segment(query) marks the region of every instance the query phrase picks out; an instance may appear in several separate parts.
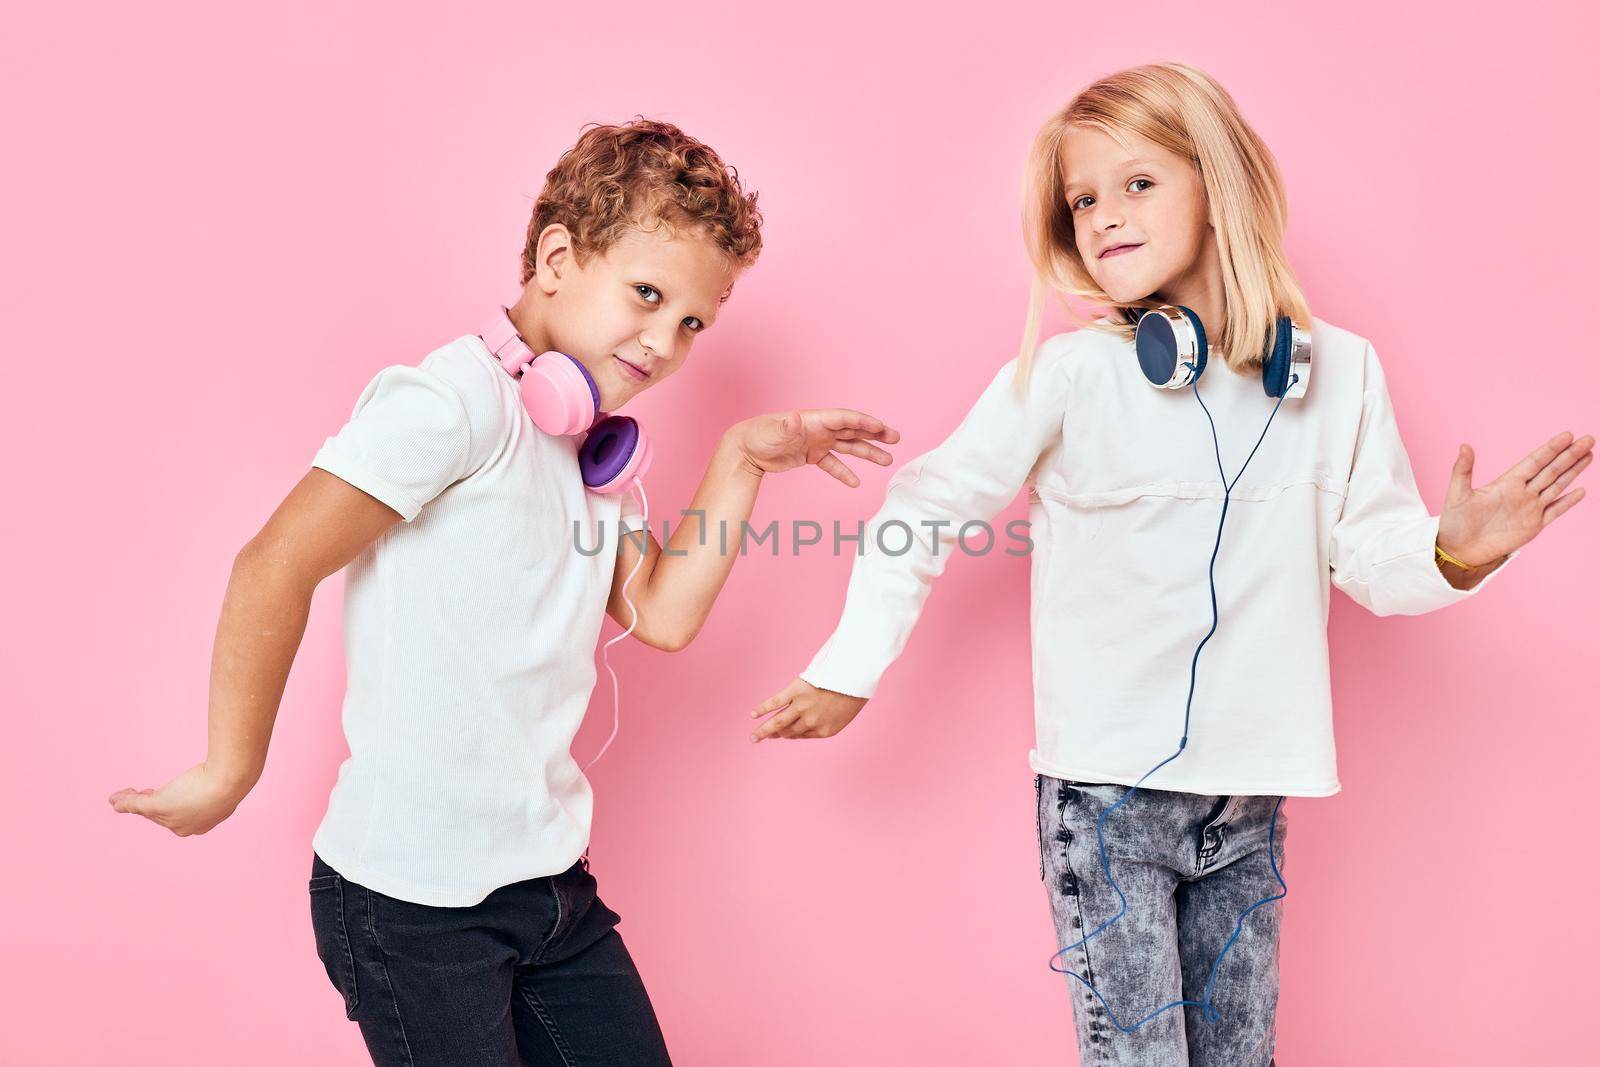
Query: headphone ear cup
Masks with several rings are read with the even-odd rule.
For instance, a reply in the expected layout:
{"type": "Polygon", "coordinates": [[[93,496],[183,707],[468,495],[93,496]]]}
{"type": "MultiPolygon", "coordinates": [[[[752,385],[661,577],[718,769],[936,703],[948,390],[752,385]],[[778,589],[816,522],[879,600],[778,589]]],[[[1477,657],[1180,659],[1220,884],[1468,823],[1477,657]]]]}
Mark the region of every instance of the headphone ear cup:
{"type": "Polygon", "coordinates": [[[1293,342],[1293,326],[1289,317],[1279,317],[1276,322],[1272,344],[1263,362],[1262,370],[1264,391],[1269,397],[1282,398],[1286,392],[1293,342]]]}
{"type": "Polygon", "coordinates": [[[1198,316],[1189,309],[1179,306],[1162,306],[1140,315],[1135,328],[1134,342],[1135,354],[1143,374],[1152,385],[1167,389],[1182,388],[1197,380],[1204,371],[1207,361],[1207,343],[1204,328],[1198,316]]]}
{"type": "Polygon", "coordinates": [[[544,432],[559,436],[579,433],[593,424],[599,409],[598,389],[585,368],[575,359],[563,353],[551,351],[541,354],[523,369],[520,380],[520,391],[525,407],[536,426],[544,432]]]}
{"type": "Polygon", "coordinates": [[[1190,323],[1195,333],[1197,358],[1192,381],[1202,376],[1207,366],[1208,360],[1208,342],[1204,326],[1197,313],[1186,307],[1179,305],[1179,309],[1190,323]]]}
{"type": "Polygon", "coordinates": [[[628,416],[610,415],[593,425],[579,450],[580,471],[585,485],[599,493],[617,493],[623,491],[635,478],[643,478],[653,457],[650,441],[636,420],[628,416]]]}

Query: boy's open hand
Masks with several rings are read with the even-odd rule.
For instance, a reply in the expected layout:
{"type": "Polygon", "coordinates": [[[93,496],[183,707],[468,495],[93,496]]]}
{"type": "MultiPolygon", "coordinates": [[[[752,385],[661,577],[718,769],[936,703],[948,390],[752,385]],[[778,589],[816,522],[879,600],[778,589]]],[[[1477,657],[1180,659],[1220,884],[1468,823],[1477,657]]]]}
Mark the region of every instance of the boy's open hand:
{"type": "Polygon", "coordinates": [[[204,762],[189,769],[159,789],[122,789],[107,798],[115,811],[141,815],[181,837],[205,833],[231,815],[245,794],[237,785],[227,781],[204,762]]]}
{"type": "Polygon", "coordinates": [[[867,698],[855,697],[815,687],[798,677],[785,688],[755,708],[751,713],[753,718],[775,712],[751,736],[752,743],[774,737],[797,739],[802,738],[826,738],[838,733],[853,720],[867,702],[867,698]]]}
{"type": "Polygon", "coordinates": [[[759,416],[734,424],[729,433],[747,461],[760,472],[776,473],[811,463],[852,488],[859,486],[859,477],[839,459],[839,454],[860,457],[885,466],[892,462],[892,455],[872,442],[895,444],[899,439],[898,433],[873,416],[849,409],[805,409],[759,416]]]}
{"type": "Polygon", "coordinates": [[[1453,469],[1439,523],[1438,544],[1445,551],[1472,566],[1484,566],[1527,544],[1545,527],[1583,498],[1584,488],[1565,491],[1593,458],[1594,437],[1589,434],[1575,440],[1569,431],[1553,437],[1495,480],[1475,489],[1472,484],[1474,453],[1469,445],[1462,445],[1453,469]]]}

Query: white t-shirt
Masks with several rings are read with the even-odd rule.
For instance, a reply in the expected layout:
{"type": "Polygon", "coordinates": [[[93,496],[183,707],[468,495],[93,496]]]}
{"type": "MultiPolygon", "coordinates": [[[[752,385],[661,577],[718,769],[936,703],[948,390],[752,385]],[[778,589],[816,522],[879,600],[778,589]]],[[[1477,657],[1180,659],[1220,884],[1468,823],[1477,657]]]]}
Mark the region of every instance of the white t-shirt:
{"type": "MultiPolygon", "coordinates": [[[[991,520],[1030,479],[1031,626],[1036,732],[1031,768],[1058,778],[1130,784],[1179,748],[1194,650],[1213,623],[1208,574],[1224,493],[1209,423],[1192,389],[1160,390],[1144,379],[1130,342],[1096,329],[1055,336],[1040,346],[1026,400],[1013,396],[1016,359],[1002,367],[967,416],[942,444],[896,471],[854,566],[839,626],[801,675],[813,686],[869,698],[910,635],[934,580],[956,550],[955,534],[966,520],[991,520]],[[907,552],[905,531],[878,529],[897,519],[915,535],[907,552]]],[[[1198,793],[1323,796],[1338,792],[1326,632],[1330,581],[1376,614],[1420,614],[1473,596],[1494,577],[1465,592],[1446,583],[1432,555],[1438,523],[1418,494],[1376,353],[1364,338],[1313,319],[1314,363],[1306,397],[1283,402],[1256,454],[1232,490],[1215,566],[1218,628],[1199,656],[1187,748],[1146,782],[1145,787],[1198,793]]],[[[1228,478],[1237,476],[1277,402],[1263,391],[1259,370],[1239,375],[1217,358],[1200,378],[1199,392],[1215,423],[1228,478]]],[[[995,552],[1018,546],[996,529],[995,552]]],[[[967,542],[980,550],[983,536],[974,527],[967,542]]]]}
{"type": "Polygon", "coordinates": [[[419,365],[381,369],[362,393],[348,423],[320,449],[312,463],[384,502],[404,518],[348,565],[345,572],[344,629],[348,674],[342,721],[349,749],[312,846],[331,867],[358,884],[407,901],[438,906],[469,906],[505,884],[563,871],[578,859],[588,844],[592,807],[591,787],[569,751],[596,682],[594,655],[615,566],[619,518],[638,518],[633,496],[600,495],[583,486],[576,456],[581,437],[556,437],[537,430],[524,410],[516,384],[476,337],[469,334],[432,351],[419,365]]]}

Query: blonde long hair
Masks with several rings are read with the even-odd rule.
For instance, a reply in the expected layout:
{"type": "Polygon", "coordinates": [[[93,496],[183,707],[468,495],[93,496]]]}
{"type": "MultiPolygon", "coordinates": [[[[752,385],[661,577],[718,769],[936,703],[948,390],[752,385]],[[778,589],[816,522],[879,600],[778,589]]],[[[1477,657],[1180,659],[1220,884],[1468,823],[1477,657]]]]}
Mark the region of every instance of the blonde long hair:
{"type": "Polygon", "coordinates": [[[1016,380],[1018,392],[1026,392],[1046,288],[1109,308],[1113,313],[1111,323],[1082,323],[1129,339],[1134,334],[1121,309],[1158,306],[1154,299],[1120,304],[1095,285],[1076,248],[1070,206],[1065,199],[1061,153],[1063,134],[1071,126],[1094,128],[1114,137],[1130,131],[1193,163],[1203,182],[1221,266],[1227,324],[1210,342],[1211,350],[1236,371],[1259,365],[1280,314],[1309,328],[1311,312],[1282,250],[1288,198],[1272,152],[1243,118],[1229,93],[1209,75],[1187,64],[1161,63],[1126,69],[1095,81],[1043,124],[1030,151],[1023,183],[1022,220],[1024,238],[1034,273],[1016,380]]]}

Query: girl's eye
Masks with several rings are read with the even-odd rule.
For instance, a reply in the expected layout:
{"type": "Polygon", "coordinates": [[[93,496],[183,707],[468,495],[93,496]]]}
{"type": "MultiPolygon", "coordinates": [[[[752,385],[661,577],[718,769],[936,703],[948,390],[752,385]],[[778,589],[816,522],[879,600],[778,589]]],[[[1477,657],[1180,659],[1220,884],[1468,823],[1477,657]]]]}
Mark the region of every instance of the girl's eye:
{"type": "Polygon", "coordinates": [[[648,303],[657,304],[660,300],[660,293],[651,286],[641,283],[636,283],[634,287],[637,293],[648,303]]]}
{"type": "MultiPolygon", "coordinates": [[[[1138,178],[1132,180],[1129,184],[1130,188],[1136,185],[1142,184],[1147,187],[1154,185],[1150,179],[1138,178]]],[[[1143,189],[1133,190],[1136,191],[1144,191],[1143,189]]]]}
{"type": "Polygon", "coordinates": [[[692,333],[698,333],[704,328],[704,324],[698,318],[692,317],[684,319],[684,325],[688,327],[692,333]]]}
{"type": "Polygon", "coordinates": [[[1092,197],[1086,195],[1076,199],[1072,204],[1072,210],[1081,210],[1086,206],[1085,201],[1092,201],[1092,197]]]}

